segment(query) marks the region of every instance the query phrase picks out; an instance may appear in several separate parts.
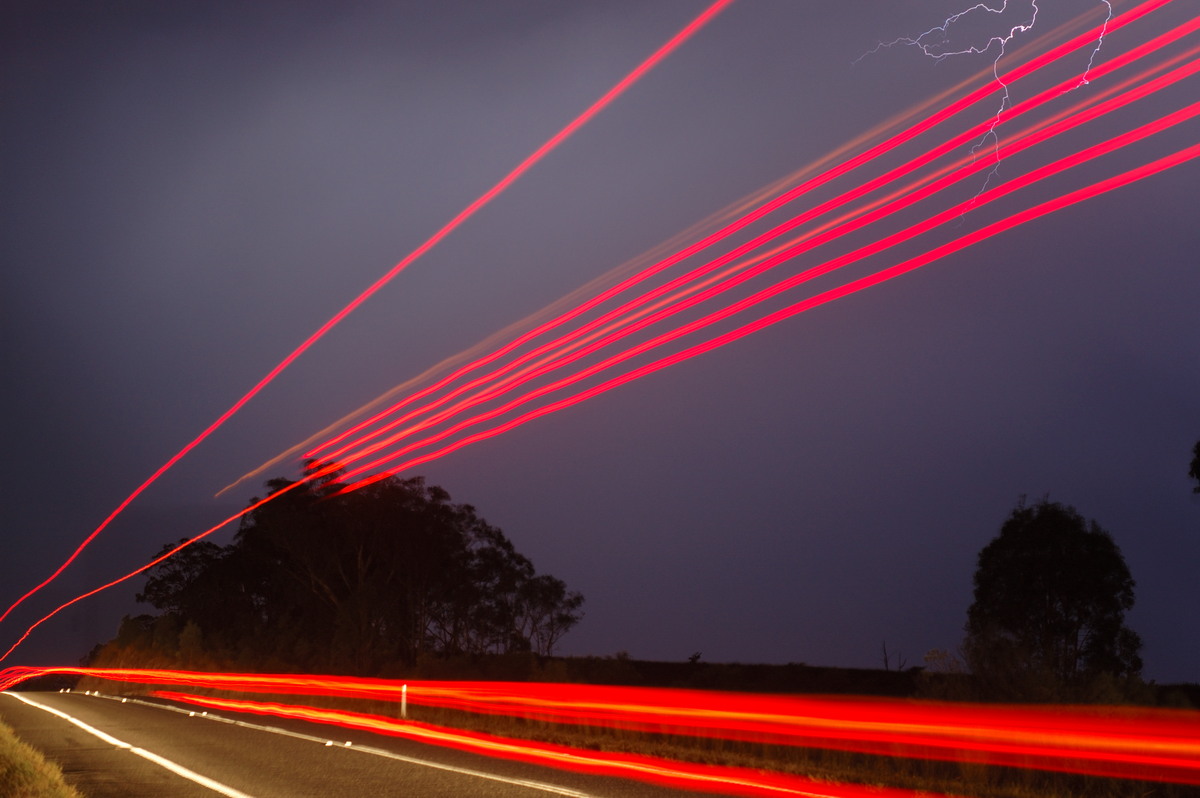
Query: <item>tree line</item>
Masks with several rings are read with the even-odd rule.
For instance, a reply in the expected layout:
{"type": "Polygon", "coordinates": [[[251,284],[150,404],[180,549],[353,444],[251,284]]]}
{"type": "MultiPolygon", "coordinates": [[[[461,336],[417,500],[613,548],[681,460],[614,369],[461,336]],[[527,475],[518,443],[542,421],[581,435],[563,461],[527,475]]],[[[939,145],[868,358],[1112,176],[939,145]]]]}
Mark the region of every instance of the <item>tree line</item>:
{"type": "MultiPolygon", "coordinates": [[[[222,666],[376,674],[414,665],[421,659],[529,652],[547,656],[582,616],[583,597],[553,576],[538,573],[500,530],[486,523],[470,505],[451,503],[449,493],[418,478],[384,480],[344,494],[336,472],[312,479],[321,466],[310,462],[307,478],[298,485],[280,478],[265,483],[271,493],[292,489],[248,514],[230,546],[198,541],[152,569],[139,599],[160,611],[124,619],[117,637],[88,656],[94,664],[222,666]]],[[[1124,623],[1133,605],[1135,582],[1112,535],[1071,508],[1045,499],[1030,506],[1021,501],[977,559],[973,595],[959,657],[939,650],[926,655],[927,696],[1026,701],[1079,701],[1132,699],[1141,687],[1141,638],[1124,623]]],[[[1200,441],[1196,441],[1188,474],[1200,495],[1200,441]]]]}
{"type": "Polygon", "coordinates": [[[229,546],[199,541],[151,569],[137,600],[152,605],[159,612],[125,619],[116,639],[92,655],[93,662],[155,658],[195,665],[218,664],[238,667],[336,672],[372,675],[412,666],[424,658],[474,657],[521,652],[550,655],[562,636],[581,619],[582,596],[551,575],[538,573],[501,530],[487,523],[470,504],[454,504],[444,489],[426,484],[423,478],[389,478],[344,494],[336,472],[314,478],[322,465],[309,462],[305,481],[274,479],[265,484],[271,494],[288,491],[247,514],[229,546]]]}

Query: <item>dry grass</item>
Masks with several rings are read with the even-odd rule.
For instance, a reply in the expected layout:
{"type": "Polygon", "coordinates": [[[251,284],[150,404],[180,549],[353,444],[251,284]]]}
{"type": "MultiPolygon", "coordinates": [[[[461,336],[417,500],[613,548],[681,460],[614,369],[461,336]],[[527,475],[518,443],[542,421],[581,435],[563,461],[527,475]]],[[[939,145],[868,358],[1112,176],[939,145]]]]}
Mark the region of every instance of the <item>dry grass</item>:
{"type": "Polygon", "coordinates": [[[10,728],[0,722],[0,798],[82,798],[80,793],[65,783],[62,773],[57,766],[47,761],[39,752],[18,740],[10,728]]]}

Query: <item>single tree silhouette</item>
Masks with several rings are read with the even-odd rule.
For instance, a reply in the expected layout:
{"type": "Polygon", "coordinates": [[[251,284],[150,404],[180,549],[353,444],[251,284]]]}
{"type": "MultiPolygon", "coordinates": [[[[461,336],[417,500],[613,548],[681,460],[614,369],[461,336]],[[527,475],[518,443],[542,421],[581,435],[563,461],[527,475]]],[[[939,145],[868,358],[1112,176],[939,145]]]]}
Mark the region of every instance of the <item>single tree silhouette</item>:
{"type": "Polygon", "coordinates": [[[1124,624],[1125,612],[1133,606],[1135,584],[1121,553],[1111,536],[1093,521],[1087,521],[1072,508],[1044,500],[1032,506],[1018,505],[995,538],[980,552],[974,580],[974,600],[969,609],[964,650],[969,665],[987,697],[1021,700],[1064,700],[1081,696],[1089,683],[1098,678],[1119,679],[1138,676],[1141,668],[1140,638],[1124,624]]]}

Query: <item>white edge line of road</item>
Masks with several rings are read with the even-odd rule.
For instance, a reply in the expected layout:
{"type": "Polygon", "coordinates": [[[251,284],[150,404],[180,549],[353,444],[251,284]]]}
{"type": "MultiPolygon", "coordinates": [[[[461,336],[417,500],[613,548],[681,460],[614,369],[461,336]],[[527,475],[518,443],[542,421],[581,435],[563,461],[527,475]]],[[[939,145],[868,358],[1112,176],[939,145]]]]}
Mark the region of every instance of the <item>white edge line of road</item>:
{"type": "Polygon", "coordinates": [[[545,782],[515,778],[408,756],[372,746],[335,744],[330,738],[310,735],[285,729],[222,717],[211,713],[191,710],[172,705],[131,698],[104,695],[93,691],[89,695],[112,701],[134,703],[162,710],[170,711],[200,718],[314,742],[326,747],[330,745],[412,764],[532,789],[573,798],[593,798],[588,793],[545,782]]]}
{"type": "Polygon", "coordinates": [[[182,777],[230,798],[252,798],[247,794],[197,773],[161,756],[134,746],[109,735],[60,710],[45,705],[16,693],[8,692],[7,694],[24,703],[62,718],[109,744],[121,749],[125,749],[154,763],[182,777]]]}

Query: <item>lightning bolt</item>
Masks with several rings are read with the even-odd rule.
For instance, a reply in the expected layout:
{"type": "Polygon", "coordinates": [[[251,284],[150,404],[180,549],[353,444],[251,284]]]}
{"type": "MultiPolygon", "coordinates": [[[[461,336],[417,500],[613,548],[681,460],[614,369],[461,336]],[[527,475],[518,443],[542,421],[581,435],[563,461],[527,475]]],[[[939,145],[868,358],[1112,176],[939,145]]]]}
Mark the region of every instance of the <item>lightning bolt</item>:
{"type": "Polygon", "coordinates": [[[1076,88],[1086,85],[1090,82],[1088,77],[1094,65],[1095,59],[1103,46],[1105,36],[1113,15],[1113,9],[1110,0],[1101,0],[1107,9],[1107,14],[1098,37],[1096,45],[1089,58],[1088,64],[1076,88]]]}
{"type": "Polygon", "coordinates": [[[941,50],[950,37],[949,29],[969,14],[980,11],[1001,16],[1008,10],[1008,0],[1004,0],[998,8],[993,8],[985,3],[980,3],[946,18],[940,25],[930,28],[916,37],[900,37],[890,42],[879,44],[873,52],[900,45],[916,47],[936,62],[955,56],[978,55],[986,53],[995,46],[998,52],[992,63],[992,75],[1001,92],[1001,100],[989,127],[980,140],[971,147],[970,152],[973,157],[977,157],[979,152],[990,140],[992,153],[995,163],[987,173],[976,197],[988,189],[993,178],[998,174],[1000,162],[999,141],[996,129],[1001,123],[1004,112],[1011,107],[1011,97],[1008,83],[1001,77],[999,65],[1007,51],[1009,43],[1020,34],[1030,31],[1035,26],[1040,9],[1037,0],[1030,0],[1031,14],[1028,21],[1013,25],[1006,34],[991,36],[982,47],[972,44],[961,50],[941,50]]]}
{"type": "MultiPolygon", "coordinates": [[[[915,37],[899,37],[889,42],[881,42],[874,48],[855,60],[854,64],[885,49],[900,46],[909,46],[919,48],[924,55],[938,62],[951,57],[984,54],[996,47],[997,52],[992,64],[992,76],[1001,93],[1001,100],[991,123],[985,133],[970,149],[971,156],[977,157],[980,150],[990,141],[994,164],[985,176],[983,183],[974,198],[988,190],[993,179],[998,175],[1000,164],[1000,142],[996,130],[1012,105],[1009,85],[1001,75],[1000,63],[1008,51],[1009,44],[1018,36],[1032,30],[1036,26],[1040,8],[1037,0],[1030,0],[1030,14],[1027,20],[1011,26],[1005,34],[992,36],[981,46],[973,44],[961,49],[944,49],[950,37],[950,28],[964,18],[976,12],[982,12],[1000,16],[1008,11],[1009,1],[1004,0],[999,7],[994,8],[982,2],[949,16],[939,25],[932,27],[915,37]]],[[[1063,93],[1088,85],[1090,74],[1104,41],[1113,13],[1111,0],[1100,0],[1107,9],[1107,14],[1085,69],[1078,82],[1063,93]]]]}

